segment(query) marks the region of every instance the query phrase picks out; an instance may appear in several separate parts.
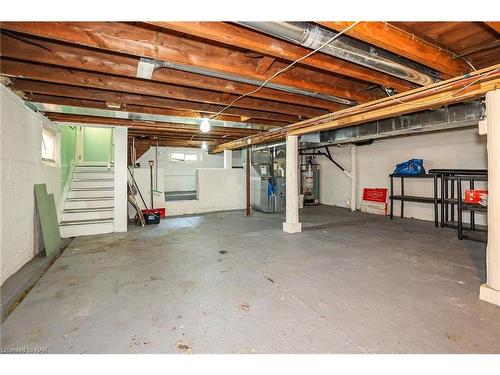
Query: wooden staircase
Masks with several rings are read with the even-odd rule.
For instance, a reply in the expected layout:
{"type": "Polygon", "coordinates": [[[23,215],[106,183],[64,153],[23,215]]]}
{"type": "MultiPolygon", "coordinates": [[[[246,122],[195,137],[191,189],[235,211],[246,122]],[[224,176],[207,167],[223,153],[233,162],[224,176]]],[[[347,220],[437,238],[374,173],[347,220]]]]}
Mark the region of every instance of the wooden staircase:
{"type": "Polygon", "coordinates": [[[114,173],[113,168],[106,165],[91,164],[75,165],[70,186],[64,204],[60,226],[61,236],[65,238],[70,237],[108,233],[114,232],[114,173]]]}

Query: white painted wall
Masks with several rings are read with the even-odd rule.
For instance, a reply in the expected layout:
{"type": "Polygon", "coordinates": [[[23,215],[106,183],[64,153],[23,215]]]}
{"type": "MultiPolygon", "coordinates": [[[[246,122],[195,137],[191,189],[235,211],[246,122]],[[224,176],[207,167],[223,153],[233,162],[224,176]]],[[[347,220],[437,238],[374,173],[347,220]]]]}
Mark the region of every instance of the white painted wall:
{"type": "MultiPolygon", "coordinates": [[[[0,216],[0,245],[1,281],[2,283],[38,253],[43,247],[38,227],[35,223],[35,209],[34,184],[46,183],[48,193],[54,193],[57,208],[60,197],[60,156],[57,151],[55,164],[42,161],[41,156],[42,134],[42,128],[44,124],[58,132],[57,128],[45,117],[34,112],[26,106],[22,100],[4,86],[0,84],[0,146],[0,193],[1,197],[0,216]]],[[[56,149],[60,151],[60,136],[58,136],[56,149]]]]}
{"type": "Polygon", "coordinates": [[[243,169],[205,168],[197,170],[197,185],[195,188],[197,191],[197,200],[169,201],[165,203],[167,216],[172,216],[215,211],[232,210],[245,208],[245,174],[243,169]]]}
{"type": "MultiPolygon", "coordinates": [[[[358,147],[357,177],[358,181],[357,195],[358,209],[361,201],[363,188],[380,188],[389,187],[389,174],[393,172],[396,164],[412,158],[423,158],[426,170],[434,168],[466,168],[482,169],[487,168],[486,137],[479,135],[476,128],[465,129],[386,139],[376,141],[371,145],[358,147]]],[[[321,156],[317,158],[320,163],[320,199],[322,204],[347,207],[346,201],[350,200],[350,181],[341,170],[332,164],[327,158],[321,156]]],[[[433,196],[433,184],[432,179],[421,180],[414,179],[405,181],[405,194],[433,196]]],[[[433,205],[409,202],[405,206],[405,216],[426,220],[434,220],[433,205]]],[[[334,159],[347,168],[350,169],[350,150],[348,145],[341,147],[329,147],[334,159]]],[[[394,209],[395,215],[399,215],[400,202],[395,202],[394,209]]],[[[395,180],[396,195],[399,191],[399,182],[395,180]]],[[[476,222],[483,223],[482,217],[476,222]]],[[[479,183],[475,188],[480,188],[479,183]]]]}
{"type": "MultiPolygon", "coordinates": [[[[224,165],[222,153],[212,155],[205,151],[199,148],[158,147],[158,167],[162,169],[164,174],[164,179],[165,191],[192,191],[196,190],[196,170],[199,168],[223,168],[224,165]],[[185,153],[196,154],[198,158],[197,162],[175,161],[171,160],[171,153],[185,153]]],[[[148,168],[148,160],[155,160],[155,148],[152,147],[136,161],[140,162],[141,168],[148,168]]],[[[233,166],[241,166],[241,152],[234,151],[233,154],[233,166]]]]}
{"type": "MultiPolygon", "coordinates": [[[[135,168],[133,172],[134,172],[134,178],[145,201],[148,208],[151,208],[151,183],[150,168],[135,168]]],[[[154,208],[165,208],[166,206],[164,191],[164,183],[163,170],[160,168],[158,171],[158,190],[162,193],[153,192],[153,200],[154,208]]],[[[141,209],[145,208],[141,198],[139,194],[136,194],[136,199],[141,209]]],[[[155,173],[153,169],[153,191],[156,187],[155,173]]],[[[135,212],[132,208],[131,212],[135,217],[135,212]]]]}

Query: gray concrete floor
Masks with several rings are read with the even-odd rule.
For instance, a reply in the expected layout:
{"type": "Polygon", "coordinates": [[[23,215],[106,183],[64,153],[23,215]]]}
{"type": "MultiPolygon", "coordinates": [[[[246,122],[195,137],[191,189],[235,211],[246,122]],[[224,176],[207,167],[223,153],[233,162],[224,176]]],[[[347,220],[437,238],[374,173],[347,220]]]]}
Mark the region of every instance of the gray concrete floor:
{"type": "Polygon", "coordinates": [[[258,214],[248,218],[240,212],[225,212],[163,220],[160,225],[143,228],[130,227],[129,233],[76,238],[1,327],[1,344],[5,347],[47,347],[49,353],[465,353],[500,352],[500,308],[478,300],[478,288],[484,280],[484,244],[470,241],[457,241],[455,230],[435,228],[432,223],[407,219],[391,221],[387,218],[323,206],[301,209],[304,233],[290,235],[282,232],[282,215],[258,214]]]}

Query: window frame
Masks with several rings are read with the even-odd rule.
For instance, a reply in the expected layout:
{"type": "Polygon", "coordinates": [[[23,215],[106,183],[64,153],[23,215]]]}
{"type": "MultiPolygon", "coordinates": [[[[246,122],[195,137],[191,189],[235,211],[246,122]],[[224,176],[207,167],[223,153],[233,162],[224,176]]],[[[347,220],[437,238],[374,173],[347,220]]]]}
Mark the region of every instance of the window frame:
{"type": "Polygon", "coordinates": [[[172,152],[170,156],[170,160],[172,161],[179,162],[184,162],[185,160],[185,153],[177,152],[172,152]],[[182,155],[182,158],[179,157],[175,157],[176,154],[178,156],[182,155]]]}
{"type": "Polygon", "coordinates": [[[51,129],[47,127],[43,126],[42,128],[41,147],[41,159],[42,161],[55,164],[56,162],[56,155],[57,137],[57,133],[55,132],[51,129]],[[46,150],[45,145],[46,142],[45,135],[49,136],[51,138],[52,142],[52,150],[50,151],[51,157],[52,158],[48,158],[44,156],[44,150],[46,150]]]}
{"type": "Polygon", "coordinates": [[[184,157],[184,161],[187,162],[197,162],[198,160],[198,155],[194,153],[190,153],[186,154],[185,152],[184,157]],[[193,157],[191,159],[187,158],[189,157],[193,157]],[[194,156],[194,160],[193,158],[194,156]]]}

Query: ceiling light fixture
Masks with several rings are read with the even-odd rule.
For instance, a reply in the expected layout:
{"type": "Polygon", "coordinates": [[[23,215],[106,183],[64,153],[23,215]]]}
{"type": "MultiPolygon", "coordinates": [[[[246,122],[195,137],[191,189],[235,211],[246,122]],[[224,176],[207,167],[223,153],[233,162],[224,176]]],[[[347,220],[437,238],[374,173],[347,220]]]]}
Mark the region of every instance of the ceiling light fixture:
{"type": "Polygon", "coordinates": [[[121,103],[109,102],[105,102],[107,108],[116,109],[121,109],[121,103]]]}
{"type": "Polygon", "coordinates": [[[211,127],[208,119],[206,118],[204,118],[201,123],[200,126],[200,131],[204,133],[206,133],[210,131],[211,127]]]}
{"type": "Polygon", "coordinates": [[[140,58],[139,62],[138,63],[137,70],[136,74],[137,78],[150,79],[152,78],[152,75],[154,71],[158,66],[158,64],[153,60],[144,58],[140,58]]]}
{"type": "Polygon", "coordinates": [[[208,147],[206,142],[203,142],[201,147],[202,147],[203,150],[207,150],[208,147]]]}

